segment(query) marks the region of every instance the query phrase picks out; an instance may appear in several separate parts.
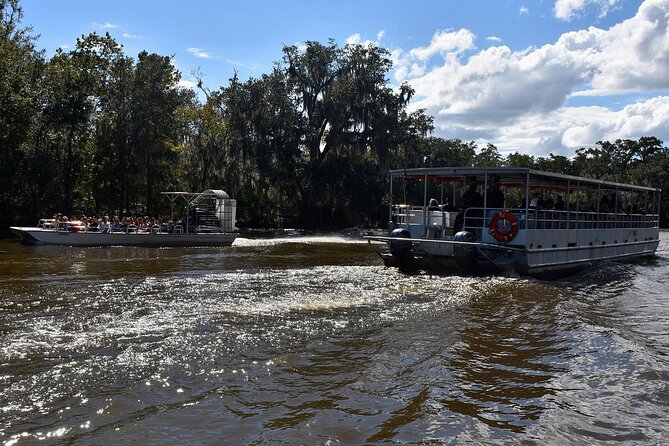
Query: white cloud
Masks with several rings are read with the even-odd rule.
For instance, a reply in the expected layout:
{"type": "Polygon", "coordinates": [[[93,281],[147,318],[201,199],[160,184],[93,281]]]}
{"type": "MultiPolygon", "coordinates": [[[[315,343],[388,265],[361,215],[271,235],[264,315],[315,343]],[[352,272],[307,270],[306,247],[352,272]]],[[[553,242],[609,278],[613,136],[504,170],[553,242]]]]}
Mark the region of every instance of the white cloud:
{"type": "Polygon", "coordinates": [[[197,86],[197,82],[195,80],[185,79],[181,79],[178,83],[178,87],[194,90],[196,90],[197,86]]]}
{"type": "Polygon", "coordinates": [[[118,25],[107,22],[102,23],[92,22],[91,27],[98,29],[108,30],[118,28],[118,25]]]}
{"type": "MultiPolygon", "coordinates": [[[[551,152],[571,156],[576,148],[592,146],[599,140],[634,139],[647,135],[652,135],[669,142],[669,97],[661,96],[638,103],[629,105],[617,112],[601,106],[577,107],[565,107],[546,114],[533,115],[508,126],[502,126],[496,133],[494,143],[500,147],[503,153],[519,151],[536,155],[545,155],[551,152]]],[[[479,139],[479,145],[487,143],[488,139],[479,139]]]]}
{"type": "Polygon", "coordinates": [[[141,37],[136,35],[125,32],[123,34],[122,32],[122,37],[128,39],[141,39],[141,37]]]}
{"type": "Polygon", "coordinates": [[[350,36],[345,40],[345,44],[347,45],[380,46],[380,41],[385,35],[385,30],[381,30],[377,35],[377,40],[374,41],[367,39],[363,41],[361,36],[358,32],[350,36]]]}
{"type": "Polygon", "coordinates": [[[556,42],[515,52],[503,45],[483,49],[467,57],[464,52],[475,48],[475,36],[468,30],[436,32],[429,46],[392,52],[396,70],[394,74],[398,82],[406,80],[417,90],[411,107],[424,108],[434,117],[438,136],[490,141],[499,146],[530,151],[557,152],[592,144],[601,139],[632,138],[652,134],[661,138],[669,136],[669,99],[663,95],[637,104],[631,103],[618,112],[604,107],[569,107],[564,104],[571,97],[602,97],[600,102],[607,103],[606,96],[638,92],[654,94],[669,91],[669,10],[669,0],[645,0],[635,16],[608,29],[590,28],[563,34],[556,42]]]}
{"type": "Polygon", "coordinates": [[[502,39],[500,37],[496,36],[488,36],[490,37],[486,37],[486,40],[493,42],[494,42],[498,43],[502,41],[502,39]]]}
{"type": "Polygon", "coordinates": [[[359,33],[357,33],[348,37],[345,42],[346,44],[353,45],[358,44],[360,41],[361,37],[359,33]]]}
{"type": "Polygon", "coordinates": [[[476,36],[470,31],[465,29],[461,29],[455,32],[450,30],[439,31],[433,35],[431,43],[428,47],[416,48],[412,49],[409,53],[410,56],[419,60],[425,61],[437,54],[446,55],[450,53],[458,54],[471,49],[475,49],[474,41],[476,36]]]}
{"type": "Polygon", "coordinates": [[[187,51],[192,54],[197,58],[210,59],[214,57],[212,54],[202,49],[193,47],[191,48],[187,48],[187,51]]]}
{"type": "Polygon", "coordinates": [[[554,13],[556,18],[567,21],[571,20],[579,15],[581,11],[582,11],[591,5],[600,10],[598,15],[600,18],[606,16],[611,9],[617,6],[620,2],[620,0],[556,0],[554,8],[554,13]]]}
{"type": "Polygon", "coordinates": [[[519,14],[524,15],[529,15],[529,10],[524,4],[519,10],[519,14]]]}

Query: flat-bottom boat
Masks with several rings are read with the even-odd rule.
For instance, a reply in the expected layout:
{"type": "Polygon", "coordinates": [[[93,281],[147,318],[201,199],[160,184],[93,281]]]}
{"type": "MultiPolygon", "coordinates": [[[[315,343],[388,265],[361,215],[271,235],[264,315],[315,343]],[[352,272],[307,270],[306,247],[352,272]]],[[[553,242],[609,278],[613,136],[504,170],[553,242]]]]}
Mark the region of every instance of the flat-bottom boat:
{"type": "Polygon", "coordinates": [[[133,227],[128,227],[121,232],[111,232],[89,231],[71,224],[52,225],[50,220],[41,220],[37,227],[10,227],[12,231],[21,237],[23,243],[36,245],[59,245],[83,247],[112,246],[180,247],[211,246],[230,246],[239,234],[236,228],[236,200],[232,199],[223,190],[208,190],[201,193],[173,192],[163,192],[172,202],[172,215],[174,202],[179,198],[183,198],[186,202],[192,218],[191,227],[186,219],[186,225],[173,228],[168,232],[164,227],[155,226],[146,232],[142,232],[133,227]]]}
{"type": "Polygon", "coordinates": [[[376,249],[387,266],[395,266],[405,271],[424,270],[447,273],[453,271],[467,274],[496,273],[509,270],[525,275],[552,278],[571,273],[598,261],[635,259],[654,255],[659,243],[660,189],[519,168],[478,168],[447,167],[398,170],[391,171],[390,218],[387,236],[366,238],[371,242],[386,242],[389,252],[376,249]],[[401,204],[393,204],[393,181],[402,180],[401,204]],[[441,194],[441,205],[429,205],[428,196],[441,194]],[[422,205],[410,204],[412,192],[421,201],[422,205]]]}

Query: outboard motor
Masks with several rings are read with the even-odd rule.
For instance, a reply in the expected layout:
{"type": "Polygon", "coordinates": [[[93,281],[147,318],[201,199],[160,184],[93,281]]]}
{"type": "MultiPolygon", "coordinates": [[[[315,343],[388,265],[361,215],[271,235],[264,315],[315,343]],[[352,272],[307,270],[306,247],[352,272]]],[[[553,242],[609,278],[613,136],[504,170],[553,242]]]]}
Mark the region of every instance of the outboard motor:
{"type": "MultiPolygon", "coordinates": [[[[397,262],[401,271],[406,271],[411,269],[413,262],[412,242],[408,240],[390,240],[390,253],[397,262]]],[[[411,233],[406,229],[399,228],[392,230],[390,236],[392,238],[411,238],[411,233]]]]}
{"type": "MultiPolygon", "coordinates": [[[[470,274],[475,270],[476,258],[476,247],[472,245],[456,244],[453,249],[454,258],[460,269],[463,274],[470,274]]],[[[476,237],[471,231],[459,231],[454,236],[453,240],[461,242],[476,242],[476,237]]]]}

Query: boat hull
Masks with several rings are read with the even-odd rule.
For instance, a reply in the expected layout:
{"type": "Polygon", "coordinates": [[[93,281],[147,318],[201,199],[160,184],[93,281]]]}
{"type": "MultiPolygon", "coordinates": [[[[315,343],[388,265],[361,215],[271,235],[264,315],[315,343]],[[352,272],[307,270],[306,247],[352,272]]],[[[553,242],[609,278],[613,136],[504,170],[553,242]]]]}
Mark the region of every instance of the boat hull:
{"type": "MultiPolygon", "coordinates": [[[[659,234],[656,228],[633,230],[636,239],[619,243],[609,243],[589,244],[582,246],[529,249],[522,245],[516,246],[495,246],[484,243],[471,243],[447,242],[424,239],[411,239],[413,246],[401,256],[390,253],[380,253],[387,267],[397,267],[406,272],[424,270],[432,273],[493,274],[510,271],[543,279],[553,279],[572,274],[584,268],[603,261],[632,261],[653,256],[659,244],[659,234]]],[[[390,237],[367,237],[373,240],[391,242],[397,240],[390,237]]],[[[612,237],[619,239],[618,231],[611,231],[612,237]]],[[[555,230],[549,238],[555,240],[555,230]]]]}
{"type": "Polygon", "coordinates": [[[46,229],[22,227],[10,227],[12,231],[21,237],[23,243],[34,245],[54,245],[84,247],[113,246],[171,247],[220,246],[230,246],[237,237],[237,233],[187,233],[179,234],[157,233],[106,233],[57,231],[50,229],[46,229]]]}

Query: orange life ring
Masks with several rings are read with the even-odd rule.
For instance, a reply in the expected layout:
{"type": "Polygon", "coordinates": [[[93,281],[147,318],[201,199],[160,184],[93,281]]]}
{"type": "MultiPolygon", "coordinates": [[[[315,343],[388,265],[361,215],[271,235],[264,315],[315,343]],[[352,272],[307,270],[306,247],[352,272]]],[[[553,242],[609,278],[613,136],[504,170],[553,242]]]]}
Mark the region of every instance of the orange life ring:
{"type": "Polygon", "coordinates": [[[510,211],[501,211],[494,215],[490,223],[489,234],[498,241],[504,243],[511,241],[518,233],[518,222],[515,216],[510,211]]]}

